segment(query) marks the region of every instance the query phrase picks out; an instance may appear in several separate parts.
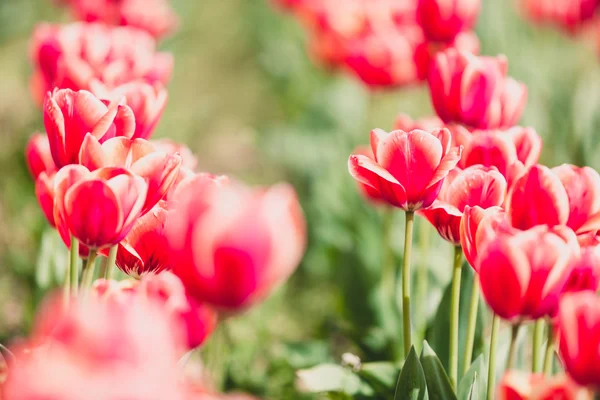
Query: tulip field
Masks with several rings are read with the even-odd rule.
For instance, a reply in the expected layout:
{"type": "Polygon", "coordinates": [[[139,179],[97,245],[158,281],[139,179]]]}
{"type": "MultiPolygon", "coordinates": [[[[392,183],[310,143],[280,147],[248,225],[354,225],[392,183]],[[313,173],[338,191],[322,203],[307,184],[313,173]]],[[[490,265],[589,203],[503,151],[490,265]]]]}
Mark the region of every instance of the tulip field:
{"type": "Polygon", "coordinates": [[[0,400],[343,400],[600,400],[600,52],[600,0],[0,0],[0,222],[0,400]]]}

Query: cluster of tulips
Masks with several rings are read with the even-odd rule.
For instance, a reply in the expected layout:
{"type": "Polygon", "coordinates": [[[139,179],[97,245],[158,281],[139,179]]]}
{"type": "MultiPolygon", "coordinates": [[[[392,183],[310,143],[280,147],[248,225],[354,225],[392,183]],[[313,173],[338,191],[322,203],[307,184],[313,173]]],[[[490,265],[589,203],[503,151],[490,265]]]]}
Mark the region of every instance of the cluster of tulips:
{"type": "Polygon", "coordinates": [[[39,313],[32,336],[17,346],[0,394],[5,399],[193,399],[248,398],[222,395],[203,382],[184,381],[180,362],[183,355],[203,344],[218,324],[259,302],[294,272],[304,252],[306,238],[304,217],[293,188],[286,184],[254,189],[227,177],[195,172],[197,160],[187,147],[167,140],[149,140],[168,100],[166,85],[173,67],[172,55],[156,51],[156,41],[175,26],[176,20],[166,1],[111,1],[71,0],[65,3],[81,21],[63,25],[42,24],[35,29],[30,50],[34,73],[31,84],[33,95],[43,108],[44,134],[34,134],[26,146],[26,159],[34,180],[38,202],[50,225],[55,227],[71,255],[62,294],[51,296],[39,313]],[[113,279],[116,266],[130,278],[119,281],[113,279]]]}

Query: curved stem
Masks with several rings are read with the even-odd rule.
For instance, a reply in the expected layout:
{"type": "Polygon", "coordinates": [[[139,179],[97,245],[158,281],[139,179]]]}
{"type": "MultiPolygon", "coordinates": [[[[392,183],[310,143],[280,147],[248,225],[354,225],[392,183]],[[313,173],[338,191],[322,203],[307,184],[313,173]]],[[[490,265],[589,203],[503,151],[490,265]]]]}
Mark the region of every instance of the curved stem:
{"type": "Polygon", "coordinates": [[[540,371],[541,363],[541,352],[543,340],[543,334],[544,322],[542,318],[535,321],[533,333],[532,356],[532,373],[536,373],[540,371]]]}
{"type": "Polygon", "coordinates": [[[554,356],[554,338],[552,328],[551,326],[547,326],[547,340],[543,366],[543,371],[544,375],[551,375],[552,371],[552,363],[554,356]]]}
{"type": "Polygon", "coordinates": [[[114,273],[115,263],[117,255],[118,248],[118,244],[113,246],[112,246],[109,252],[104,277],[106,279],[112,279],[114,273]]]}
{"type": "Polygon", "coordinates": [[[410,298],[411,271],[410,267],[411,261],[411,251],[413,231],[414,221],[414,211],[406,211],[405,241],[404,246],[404,251],[402,269],[402,294],[403,300],[402,304],[403,308],[403,333],[404,355],[406,357],[410,351],[411,345],[411,331],[410,298]]]}
{"type": "Polygon", "coordinates": [[[95,260],[97,255],[95,251],[90,249],[90,252],[88,257],[84,262],[82,276],[82,288],[85,292],[90,288],[93,282],[94,278],[94,274],[95,260]]]}
{"type": "Polygon", "coordinates": [[[463,375],[467,372],[471,364],[476,330],[476,324],[477,320],[480,291],[478,275],[476,273],[473,277],[473,282],[470,301],[467,331],[464,356],[463,375]]]}
{"type": "Polygon", "coordinates": [[[494,398],[495,378],[496,352],[497,343],[499,326],[500,320],[498,316],[494,313],[492,324],[492,328],[490,340],[489,354],[488,365],[488,376],[487,399],[491,400],[494,398]]]}
{"type": "Polygon", "coordinates": [[[458,368],[459,321],[460,297],[460,290],[462,266],[462,248],[459,246],[455,246],[453,266],[453,274],[451,292],[450,329],[449,360],[449,366],[450,380],[454,388],[457,388],[458,368]]]}
{"type": "Polygon", "coordinates": [[[70,256],[69,269],[68,273],[69,275],[70,291],[72,296],[76,296],[78,291],[79,273],[79,267],[78,263],[79,259],[79,243],[75,237],[71,235],[71,241],[70,256]]]}
{"type": "Polygon", "coordinates": [[[506,369],[507,371],[511,369],[513,365],[516,349],[516,343],[518,335],[521,325],[520,323],[517,323],[512,326],[511,334],[511,338],[507,360],[506,369]]]}

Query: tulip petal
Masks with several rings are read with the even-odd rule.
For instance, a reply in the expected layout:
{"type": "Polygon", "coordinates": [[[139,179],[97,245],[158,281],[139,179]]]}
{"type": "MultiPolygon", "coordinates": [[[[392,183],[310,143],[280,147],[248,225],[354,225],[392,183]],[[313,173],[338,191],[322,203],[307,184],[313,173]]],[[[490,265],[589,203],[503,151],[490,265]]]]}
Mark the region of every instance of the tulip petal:
{"type": "Polygon", "coordinates": [[[380,197],[384,199],[391,204],[400,208],[406,207],[406,193],[404,187],[386,170],[370,158],[362,155],[351,155],[349,159],[348,166],[350,174],[358,181],[365,185],[370,187],[378,193],[380,197]]]}

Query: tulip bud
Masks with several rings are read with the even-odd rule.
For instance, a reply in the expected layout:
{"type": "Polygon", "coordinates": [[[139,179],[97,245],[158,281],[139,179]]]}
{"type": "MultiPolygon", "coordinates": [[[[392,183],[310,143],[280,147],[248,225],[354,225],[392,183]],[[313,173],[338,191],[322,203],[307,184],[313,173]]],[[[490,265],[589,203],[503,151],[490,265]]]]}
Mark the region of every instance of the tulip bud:
{"type": "Polygon", "coordinates": [[[453,40],[459,32],[470,29],[474,26],[481,7],[481,0],[418,0],[417,17],[428,39],[441,42],[453,40]]]}

